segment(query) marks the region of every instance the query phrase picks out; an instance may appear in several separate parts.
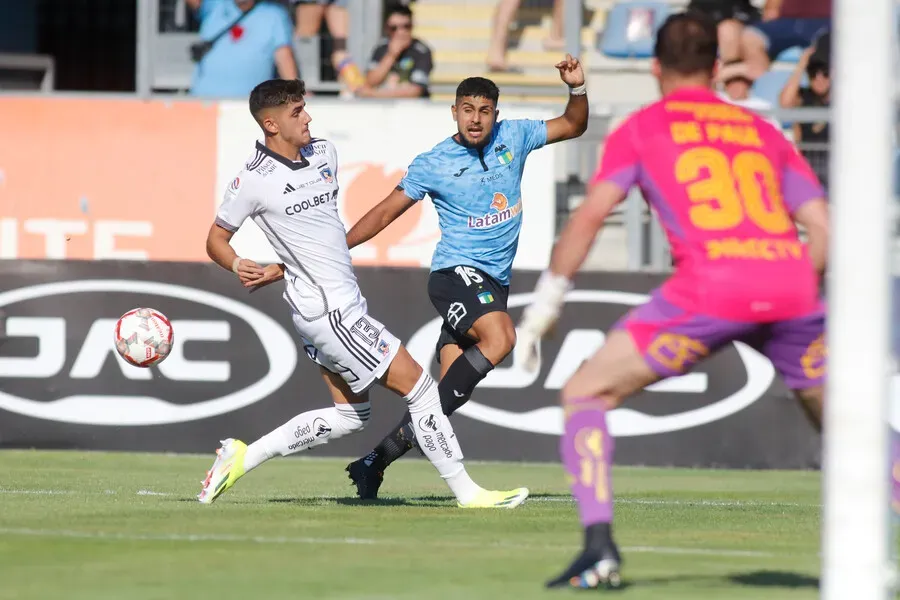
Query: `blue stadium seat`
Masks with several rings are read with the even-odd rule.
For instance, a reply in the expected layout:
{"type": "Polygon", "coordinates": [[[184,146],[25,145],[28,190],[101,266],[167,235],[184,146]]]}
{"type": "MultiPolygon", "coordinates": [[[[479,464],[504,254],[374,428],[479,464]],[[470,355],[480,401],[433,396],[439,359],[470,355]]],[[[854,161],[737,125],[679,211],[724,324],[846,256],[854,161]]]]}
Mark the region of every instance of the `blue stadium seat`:
{"type": "MultiPolygon", "coordinates": [[[[768,101],[776,108],[780,106],[779,102],[779,98],[781,91],[793,72],[789,70],[770,70],[761,77],[757,79],[751,91],[752,95],[768,101]]],[[[804,74],[801,79],[801,87],[809,86],[808,77],[804,74]]],[[[783,119],[782,125],[785,128],[791,127],[792,123],[783,119]]]]}
{"type": "Polygon", "coordinates": [[[802,55],[804,48],[800,46],[794,46],[783,51],[776,57],[776,61],[790,63],[797,63],[802,55]]]}
{"type": "Polygon", "coordinates": [[[648,58],[652,56],[655,34],[670,13],[670,6],[666,2],[638,1],[619,2],[609,11],[599,49],[604,55],[615,58],[648,58]]]}
{"type": "Polygon", "coordinates": [[[768,101],[777,107],[780,93],[791,74],[791,71],[785,70],[770,70],[754,82],[752,90],[753,95],[768,101]]]}

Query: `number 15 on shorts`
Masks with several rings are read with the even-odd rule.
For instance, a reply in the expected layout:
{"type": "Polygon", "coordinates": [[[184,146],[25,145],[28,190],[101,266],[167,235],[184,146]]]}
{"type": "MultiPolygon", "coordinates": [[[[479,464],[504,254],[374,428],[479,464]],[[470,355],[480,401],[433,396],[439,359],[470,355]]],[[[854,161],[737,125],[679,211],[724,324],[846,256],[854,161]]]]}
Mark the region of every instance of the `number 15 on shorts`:
{"type": "Polygon", "coordinates": [[[466,285],[468,287],[474,283],[478,284],[483,283],[484,279],[474,268],[466,266],[457,266],[455,269],[455,273],[459,275],[466,285]]]}

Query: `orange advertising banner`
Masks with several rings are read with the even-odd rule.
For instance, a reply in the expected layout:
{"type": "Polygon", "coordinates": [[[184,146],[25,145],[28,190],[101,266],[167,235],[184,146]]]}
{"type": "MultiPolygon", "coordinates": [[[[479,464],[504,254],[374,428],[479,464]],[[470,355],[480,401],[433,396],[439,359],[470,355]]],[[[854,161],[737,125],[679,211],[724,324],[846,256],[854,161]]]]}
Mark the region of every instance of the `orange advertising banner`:
{"type": "Polygon", "coordinates": [[[0,98],[0,258],[55,259],[207,260],[205,249],[206,232],[213,219],[217,152],[217,108],[215,104],[109,99],[76,99],[0,98]]]}

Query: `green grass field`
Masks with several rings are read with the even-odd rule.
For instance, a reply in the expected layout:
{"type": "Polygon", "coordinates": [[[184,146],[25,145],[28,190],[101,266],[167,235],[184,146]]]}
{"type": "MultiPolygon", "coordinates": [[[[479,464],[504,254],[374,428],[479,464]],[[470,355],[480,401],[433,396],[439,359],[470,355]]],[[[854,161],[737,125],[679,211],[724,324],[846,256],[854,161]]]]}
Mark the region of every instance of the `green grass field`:
{"type": "MultiPolygon", "coordinates": [[[[403,460],[390,469],[380,503],[359,504],[343,471],[346,461],[327,459],[279,459],[261,466],[211,507],[194,501],[212,457],[76,452],[1,451],[0,456],[0,599],[250,599],[287,598],[394,599],[520,599],[578,595],[575,591],[544,591],[542,582],[562,569],[578,550],[581,532],[559,465],[475,463],[468,468],[478,482],[497,489],[528,485],[533,498],[513,511],[466,511],[456,508],[433,468],[421,460],[403,460]]],[[[817,598],[820,518],[818,472],[765,472],[619,468],[613,477],[618,499],[615,530],[626,561],[622,572],[627,586],[614,596],[629,599],[817,598]]]]}

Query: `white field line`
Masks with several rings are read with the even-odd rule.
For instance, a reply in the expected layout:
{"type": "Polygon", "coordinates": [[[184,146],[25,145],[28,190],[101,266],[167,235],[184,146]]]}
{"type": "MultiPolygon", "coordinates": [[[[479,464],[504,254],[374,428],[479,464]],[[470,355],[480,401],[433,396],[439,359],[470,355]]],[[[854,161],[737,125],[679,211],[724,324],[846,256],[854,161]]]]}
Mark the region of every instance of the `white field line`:
{"type": "MultiPolygon", "coordinates": [[[[0,528],[0,535],[118,541],[154,541],[194,543],[199,542],[216,542],[249,543],[265,545],[359,545],[382,546],[407,546],[410,540],[385,538],[373,539],[347,537],[343,538],[279,536],[275,537],[228,534],[182,534],[168,533],[140,534],[113,532],[18,528],[0,528]]],[[[622,552],[687,555],[758,558],[776,558],[778,554],[767,552],[701,548],[643,546],[621,547],[622,552]]],[[[575,546],[549,545],[532,546],[512,543],[493,543],[432,540],[427,546],[455,548],[497,548],[528,551],[543,549],[566,551],[577,551],[575,546]]]]}
{"type": "MultiPolygon", "coordinates": [[[[795,476],[820,477],[819,469],[742,469],[625,465],[614,465],[612,469],[639,473],[643,471],[667,472],[678,472],[689,475],[744,474],[750,475],[755,474],[771,475],[788,474],[795,476]]],[[[208,460],[215,457],[215,448],[211,447],[209,452],[187,452],[183,453],[163,452],[142,452],[138,451],[124,452],[83,449],[75,451],[65,450],[49,450],[41,452],[63,455],[81,454],[168,459],[201,459],[208,460]]],[[[525,467],[557,470],[562,477],[563,469],[558,461],[533,461],[465,459],[466,465],[481,466],[497,466],[506,468],[525,467]]],[[[302,454],[289,456],[289,461],[336,463],[344,465],[359,458],[358,456],[315,456],[302,454]]],[[[418,455],[414,457],[408,455],[404,459],[404,463],[417,462],[423,465],[428,465],[428,460],[418,455]]],[[[0,452],[25,454],[33,451],[7,449],[0,452]]]]}

